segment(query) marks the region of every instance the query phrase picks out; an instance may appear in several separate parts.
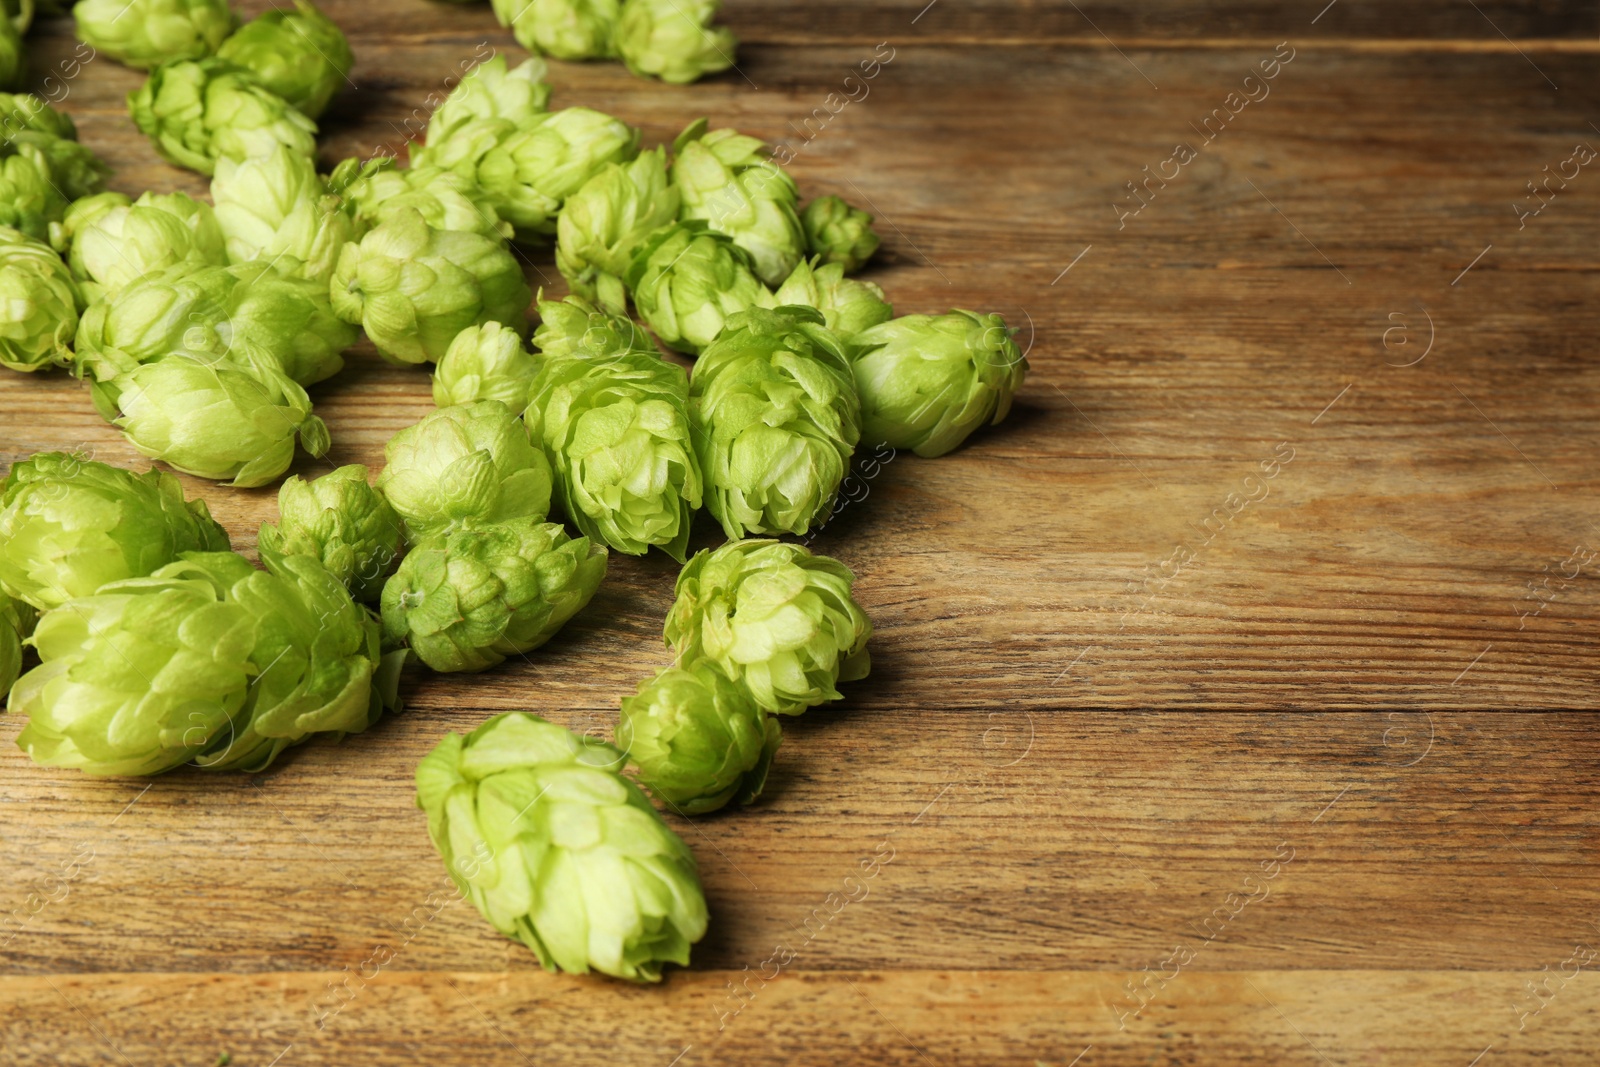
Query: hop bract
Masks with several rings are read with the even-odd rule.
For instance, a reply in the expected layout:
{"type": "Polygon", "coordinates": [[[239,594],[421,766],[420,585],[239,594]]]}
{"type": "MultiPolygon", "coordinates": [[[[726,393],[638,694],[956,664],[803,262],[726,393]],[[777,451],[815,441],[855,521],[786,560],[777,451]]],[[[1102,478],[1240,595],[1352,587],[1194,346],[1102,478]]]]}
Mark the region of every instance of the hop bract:
{"type": "Polygon", "coordinates": [[[793,179],[771,159],[768,147],[757,138],[745,136],[730,128],[708,131],[705,119],[693,123],[675,141],[672,180],[682,193],[681,218],[704,220],[712,230],[726,235],[750,254],[756,276],[769,286],[780,285],[806,253],[806,239],[797,213],[798,195],[793,179]]]}
{"type": "Polygon", "coordinates": [[[548,67],[542,59],[535,57],[508,71],[505,56],[498,54],[468,72],[434,111],[429,122],[429,139],[446,137],[450,129],[476,118],[502,118],[520,122],[546,111],[551,91],[545,79],[548,67]]]}
{"type": "Polygon", "coordinates": [[[245,160],[219,159],[211,185],[217,223],[225,236],[228,260],[236,264],[262,259],[280,274],[308,279],[327,286],[344,246],[358,236],[354,212],[342,197],[330,194],[312,159],[277,144],[265,154],[245,160]]]}
{"type": "Polygon", "coordinates": [[[545,301],[542,296],[536,307],[541,320],[532,337],[534,347],[548,357],[580,356],[591,359],[601,359],[636,350],[649,351],[652,347],[648,336],[627,316],[598,308],[582,297],[571,295],[560,301],[545,301]]]}
{"type": "Polygon", "coordinates": [[[263,560],[276,561],[287,555],[309,555],[319,560],[359,601],[376,603],[387,575],[391,573],[404,552],[402,521],[381,493],[369,486],[367,467],[348,464],[308,483],[293,475],[283,483],[278,496],[279,524],[264,523],[260,528],[258,546],[263,560]]]}
{"type": "Polygon", "coordinates": [[[523,329],[531,293],[519,264],[502,241],[470,232],[435,229],[416,209],[406,209],[372,230],[360,242],[345,245],[329,287],[334,309],[346,322],[361,324],[381,355],[397,364],[414,364],[441,359],[462,329],[492,321],[523,329]]]}
{"type": "Polygon", "coordinates": [[[230,546],[226,532],[212,519],[203,500],[185,501],[178,478],[154,469],[140,475],[64,452],[40,453],[14,465],[0,490],[0,589],[40,610],[50,610],[74,598],[90,595],[111,582],[147,576],[189,551],[225,551],[230,546]]]}
{"type": "Polygon", "coordinates": [[[79,38],[96,49],[129,66],[144,69],[169,60],[198,59],[213,54],[233,30],[236,23],[226,0],[81,0],[72,7],[79,38]]]}
{"type": "Polygon", "coordinates": [[[509,656],[528,652],[549,640],[595,593],[606,571],[607,551],[586,538],[570,539],[559,524],[521,518],[503,523],[469,524],[429,537],[413,548],[383,588],[382,605],[384,639],[393,645],[404,641],[425,664],[440,672],[479,671],[498,664],[509,656]]]}
{"type": "Polygon", "coordinates": [[[501,219],[490,197],[469,178],[437,167],[416,167],[400,171],[391,158],[365,162],[353,159],[342,161],[329,178],[330,189],[346,197],[364,228],[386,222],[408,209],[415,209],[434,229],[464,231],[496,239],[509,239],[514,231],[510,224],[501,219]]]}
{"type": "Polygon", "coordinates": [[[834,263],[814,267],[811,262],[802,261],[773,296],[776,305],[798,305],[812,307],[822,312],[827,328],[842,340],[848,341],[867,328],[889,320],[894,313],[881,288],[871,282],[845,278],[842,264],[834,263]]]}
{"type": "Polygon", "coordinates": [[[866,645],[873,627],[851,594],[854,575],[835,559],[813,555],[798,544],[754,539],[734,542],[697,554],[681,572],[676,589],[677,598],[667,616],[665,634],[681,665],[708,659],[744,686],[764,711],[792,715],[825,701],[839,699],[836,683],[865,678],[871,665],[866,645]]]}
{"type": "Polygon", "coordinates": [[[880,239],[872,228],[873,216],[854,208],[837,196],[824,196],[810,202],[801,217],[808,250],[824,264],[839,264],[845,273],[854,272],[867,262],[880,245],[880,239]]]}
{"type": "Polygon", "coordinates": [[[348,82],[348,76],[355,62],[346,35],[308,0],[295,0],[295,11],[272,7],[229,36],[216,51],[218,56],[251,71],[257,81],[313,119],[319,118],[334,95],[348,82]]]}
{"type": "Polygon", "coordinates": [[[310,158],[315,155],[316,122],[256,81],[250,72],[226,60],[210,57],[204,59],[168,61],[152,70],[144,86],[128,95],[128,106],[136,126],[153,141],[159,153],[170,162],[210,176],[219,157],[243,159],[269,152],[277,144],[310,158]]]}
{"type": "Polygon", "coordinates": [[[416,770],[418,804],[428,815],[429,833],[454,881],[495,928],[533,950],[547,970],[586,973],[592,970],[633,981],[658,981],[664,963],[688,964],[690,946],[705,934],[707,911],[693,856],[650,805],[640,789],[617,772],[623,756],[613,748],[522,712],[493,717],[466,737],[450,733],[416,770]]]}
{"type": "Polygon", "coordinates": [[[553,461],[558,491],[568,517],[584,534],[627,554],[641,555],[657,544],[681,562],[685,555],[693,514],[702,501],[702,478],[691,435],[688,411],[688,381],[682,369],[651,352],[633,351],[598,361],[582,356],[547,359],[539,374],[525,418],[531,436],[542,442],[553,461]]]}
{"type": "Polygon", "coordinates": [[[518,42],[530,52],[550,54],[562,59],[575,60],[610,57],[616,54],[613,42],[621,0],[492,0],[492,7],[501,25],[511,28],[518,42]]]}
{"type": "Polygon", "coordinates": [[[772,295],[754,274],[748,254],[723,235],[706,230],[701,223],[678,223],[655,232],[638,250],[625,278],[640,314],[661,341],[678,352],[698,353],[719,336],[729,317],[752,308],[770,306],[772,295]]]}
{"type": "Polygon", "coordinates": [[[436,367],[433,378],[433,398],[439,407],[485,400],[498,400],[513,410],[521,410],[528,402],[541,362],[525,349],[518,333],[495,322],[490,322],[461,331],[436,367]]]}
{"type": "Polygon", "coordinates": [[[79,313],[83,306],[83,296],[67,266],[50,247],[12,228],[0,226],[0,365],[24,373],[67,362],[70,356],[68,345],[77,326],[79,313]]]}
{"type": "Polygon", "coordinates": [[[942,316],[910,315],[871,328],[854,337],[853,369],[861,401],[864,438],[874,443],[884,443],[928,457],[943,455],[955,448],[978,427],[1005,419],[1014,393],[1024,380],[1029,366],[1001,316],[956,310],[942,316]]]}
{"type": "Polygon", "coordinates": [[[688,668],[668,667],[641,683],[635,695],[623,698],[616,740],[639,770],[640,781],[650,792],[686,815],[715,811],[731,802],[747,804],[759,796],[781,739],[781,726],[758,707],[749,693],[710,662],[702,661],[688,668]]]}
{"type": "Polygon", "coordinates": [[[23,642],[32,632],[35,620],[35,613],[31,607],[0,592],[0,701],[4,700],[12,685],[20,675],[23,655],[23,642]]]}
{"type": "Polygon", "coordinates": [[[599,302],[618,314],[625,310],[627,295],[623,280],[635,253],[653,231],[676,220],[679,208],[679,192],[668,180],[664,148],[644,153],[628,164],[608,164],[568,198],[558,218],[556,264],[574,293],[599,302]]]}
{"type": "Polygon", "coordinates": [[[687,84],[707,75],[725,70],[733,65],[738,41],[728,28],[710,25],[721,7],[721,0],[624,0],[616,34],[617,49],[630,71],[639,76],[657,77],[669,83],[687,84]]]}
{"type": "Polygon", "coordinates": [[[691,412],[698,429],[695,438],[708,488],[707,506],[731,540],[748,532],[802,534],[827,519],[859,437],[859,405],[845,352],[813,308],[788,307],[773,311],[754,309],[731,319],[721,337],[703,352],[690,378],[691,412]]]}
{"type": "Polygon", "coordinates": [[[227,265],[222,232],[211,205],[193,200],[184,193],[158,194],[147,192],[131,203],[119,194],[108,193],[75,202],[67,211],[63,227],[70,235],[69,262],[76,277],[89,285],[96,299],[115,299],[131,282],[178,265],[193,269],[227,265]]]}
{"type": "Polygon", "coordinates": [[[393,436],[385,448],[387,463],[376,484],[404,520],[413,544],[429,534],[467,520],[496,523],[518,518],[541,522],[548,513],[552,490],[552,471],[544,451],[530,443],[524,426],[508,406],[494,399],[441,408],[393,436]]]}

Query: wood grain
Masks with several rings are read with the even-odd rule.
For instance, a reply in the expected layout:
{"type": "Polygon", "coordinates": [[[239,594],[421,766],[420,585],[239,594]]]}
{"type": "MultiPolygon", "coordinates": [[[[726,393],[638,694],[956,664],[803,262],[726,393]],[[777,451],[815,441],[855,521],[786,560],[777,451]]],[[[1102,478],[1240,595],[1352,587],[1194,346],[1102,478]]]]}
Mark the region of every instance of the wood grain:
{"type": "MultiPolygon", "coordinates": [[[[873,673],[839,705],[788,724],[769,793],[754,810],[675,824],[698,855],[715,921],[692,966],[653,990],[549,975],[450,896],[411,796],[414,765],[441,735],[513,708],[606,734],[620,696],[666,657],[659,633],[676,569],[664,557],[618,558],[595,603],[547,648],[473,679],[407,675],[409,711],[341,744],[311,743],[261,776],[98,781],[31,766],[13,743],[22,723],[0,715],[0,1062],[265,1065],[514,1062],[1009,1064],[1436,1064],[1587,1061],[1600,1006],[1573,953],[1600,943],[1595,820],[1597,563],[1563,579],[1575,546],[1600,550],[1595,476],[1598,180],[1585,169],[1522,225],[1513,206],[1594,131],[1593,16],[1569,5],[1416,3],[1288,3],[974,4],[806,4],[734,0],[725,15],[747,43],[737,72],[686,89],[644,84],[613,65],[552,64],[557,102],[611,110],[662,142],[698,114],[790,145],[801,190],[871,203],[886,243],[870,273],[903,311],[998,310],[1021,329],[1034,368],[1010,421],[936,462],[897,456],[814,545],[850,564],[875,627],[873,673]],[[1211,141],[1194,129],[1285,39],[1295,56],[1211,141]],[[867,95],[818,127],[816,111],[882,40],[895,49],[867,95]],[[1198,149],[1176,178],[1129,193],[1182,142],[1198,149]],[[778,945],[797,953],[774,979],[759,978],[778,945]],[[374,947],[399,944],[394,963],[371,974],[374,947]],[[728,982],[758,992],[733,1017],[728,982]],[[861,859],[894,857],[862,882],[861,859]]],[[[355,83],[323,120],[323,162],[397,147],[479,43],[521,55],[483,5],[327,0],[357,48],[355,83]]],[[[312,391],[336,441],[330,462],[381,465],[383,441],[432,407],[426,374],[385,367],[363,342],[344,374],[312,391]]],[[[68,377],[0,376],[0,462],[72,445],[129,467],[139,459],[68,377]]],[[[66,105],[128,193],[205,185],[158,160],[122,110],[140,75],[99,60],[73,83],[66,105]]],[[[249,552],[274,490],[235,491],[185,478],[249,552]]],[[[73,48],[59,21],[29,42],[41,77],[73,48]]],[[[530,280],[562,290],[548,249],[526,249],[530,280]]]]}

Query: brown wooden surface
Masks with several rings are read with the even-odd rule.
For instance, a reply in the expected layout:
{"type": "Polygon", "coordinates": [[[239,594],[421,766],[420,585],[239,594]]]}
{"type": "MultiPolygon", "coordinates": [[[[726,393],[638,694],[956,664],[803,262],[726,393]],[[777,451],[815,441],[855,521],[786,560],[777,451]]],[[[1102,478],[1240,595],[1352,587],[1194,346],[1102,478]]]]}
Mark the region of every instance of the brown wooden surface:
{"type": "MultiPolygon", "coordinates": [[[[675,570],[666,558],[618,558],[596,602],[545,650],[481,677],[408,677],[409,711],[341,744],[306,745],[262,776],[99,781],[31,766],[12,743],[22,723],[0,715],[0,917],[0,1063],[153,1065],[452,1064],[1408,1064],[1590,1063],[1600,1008],[1587,953],[1600,942],[1595,829],[1598,560],[1560,588],[1562,561],[1600,548],[1595,475],[1600,177],[1588,167],[1520,230],[1513,206],[1581,140],[1600,148],[1594,11],[1574,4],[1417,2],[1052,3],[730,0],[725,17],[746,40],[739,72],[681,89],[632,80],[619,66],[554,65],[556,102],[608,109],[663,141],[697,114],[799,147],[799,126],[883,40],[896,50],[867,96],[828,123],[790,168],[807,196],[833,191],[878,210],[886,247],[871,272],[902,311],[997,310],[1022,329],[1034,370],[1008,423],[937,462],[899,456],[815,543],[851,566],[876,628],[873,675],[838,705],[790,722],[768,794],[754,810],[676,824],[699,856],[714,922],[692,965],[651,990],[551,975],[448,895],[409,785],[415,763],[440,737],[503,709],[529,709],[579,729],[610,730],[618,698],[665,656],[659,636],[675,570]],[[1283,40],[1296,58],[1143,212],[1119,229],[1116,202],[1283,40]],[[1125,983],[1177,950],[1189,957],[1134,1016],[1125,983]],[[1261,462],[1293,452],[1258,502],[1227,512],[1261,462]],[[1292,853],[1251,904],[1229,894],[1292,853]],[[781,944],[798,953],[775,979],[750,979],[781,944]],[[355,996],[335,1015],[327,985],[355,971],[355,996]],[[846,882],[864,856],[893,854],[871,882],[846,882]],[[1550,576],[1550,604],[1527,619],[1529,583],[1550,576]],[[759,991],[736,1015],[729,980],[759,991]]],[[[328,0],[358,53],[355,83],[324,120],[323,162],[400,144],[406,124],[480,42],[521,55],[482,5],[328,0]]],[[[332,461],[380,464],[382,442],[431,408],[426,374],[385,368],[363,344],[345,374],[313,391],[336,441],[332,461]]],[[[0,376],[0,461],[80,443],[115,464],[138,461],[68,377],[0,376]]],[[[66,105],[127,192],[205,186],[158,161],[120,106],[140,76],[101,59],[74,82],[66,105]]],[[[187,481],[248,551],[275,495],[187,481]]],[[[72,49],[64,23],[34,36],[40,77],[72,49]]],[[[559,282],[548,251],[532,251],[529,277],[559,282]]]]}

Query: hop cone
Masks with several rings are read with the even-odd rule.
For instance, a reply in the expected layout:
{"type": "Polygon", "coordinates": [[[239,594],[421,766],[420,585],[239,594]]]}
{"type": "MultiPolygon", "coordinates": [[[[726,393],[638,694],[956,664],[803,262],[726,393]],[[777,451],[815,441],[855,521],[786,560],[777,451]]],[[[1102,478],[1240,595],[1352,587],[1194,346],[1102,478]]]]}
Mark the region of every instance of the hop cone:
{"type": "Polygon", "coordinates": [[[649,351],[652,347],[648,336],[628,317],[598,308],[582,297],[569,295],[561,301],[539,300],[537,307],[541,321],[532,338],[535,348],[550,358],[581,356],[592,359],[602,359],[637,350],[649,351]]]}
{"type": "Polygon", "coordinates": [[[376,603],[385,580],[403,554],[402,521],[384,497],[368,484],[366,466],[346,465],[308,483],[293,475],[283,483],[278,496],[279,524],[264,523],[260,528],[258,546],[262,559],[272,561],[288,555],[314,556],[361,602],[376,603]]]}
{"type": "Polygon", "coordinates": [[[226,0],[81,0],[72,8],[80,40],[130,67],[146,69],[169,60],[193,60],[214,54],[236,25],[226,0]]]}
{"type": "Polygon", "coordinates": [[[631,72],[643,77],[657,77],[669,83],[686,84],[733,66],[737,42],[728,28],[710,25],[721,7],[721,0],[624,0],[616,35],[617,49],[631,72]]]}
{"type": "Polygon", "coordinates": [[[155,67],[142,87],[128,95],[128,106],[136,126],[153,141],[159,153],[170,162],[210,176],[220,157],[243,159],[269,152],[277,144],[304,156],[315,156],[316,123],[258,82],[250,72],[223,59],[210,58],[172,60],[155,67]]]}
{"type": "Polygon", "coordinates": [[[477,118],[502,118],[521,122],[547,110],[551,89],[545,79],[548,67],[542,59],[535,57],[508,71],[505,56],[497,54],[467,73],[431,115],[428,134],[430,140],[447,136],[450,129],[477,118]]]}
{"type": "Polygon", "coordinates": [[[696,354],[717,339],[729,317],[752,308],[770,306],[773,297],[752,271],[748,254],[723,235],[707,231],[699,223],[678,223],[655,232],[639,249],[625,278],[640,315],[663,343],[676,350],[696,354]]]}
{"type": "Polygon", "coordinates": [[[620,314],[625,310],[627,295],[623,281],[635,253],[653,231],[676,220],[679,207],[679,193],[668,181],[664,148],[641,154],[629,164],[607,164],[567,200],[558,218],[556,264],[574,293],[601,302],[607,309],[620,314]]]}
{"type": "Polygon", "coordinates": [[[462,330],[434,369],[433,396],[438,407],[495,399],[518,411],[527,405],[540,364],[539,359],[527,351],[517,333],[497,323],[491,322],[462,330]]]}
{"type": "Polygon", "coordinates": [[[330,194],[312,159],[279,145],[262,155],[241,161],[224,158],[218,161],[211,186],[217,221],[226,239],[227,258],[234,263],[262,260],[280,274],[312,280],[326,289],[344,246],[359,235],[353,208],[340,196],[330,194]]]}
{"type": "Polygon", "coordinates": [[[519,44],[532,53],[546,53],[562,59],[575,60],[612,57],[616,54],[613,42],[621,0],[492,0],[492,7],[501,25],[511,28],[519,44]]]}
{"type": "Polygon", "coordinates": [[[871,282],[845,278],[842,264],[834,263],[814,267],[811,262],[802,261],[773,296],[775,304],[808,306],[822,311],[827,328],[842,340],[849,341],[866,329],[892,318],[893,310],[881,288],[871,282]]]}
{"type": "Polygon", "coordinates": [[[409,209],[417,210],[433,229],[469,232],[493,239],[509,239],[514,231],[510,224],[501,219],[490,197],[468,177],[436,167],[417,167],[399,171],[391,158],[365,162],[351,158],[340,163],[329,179],[330,188],[352,204],[358,220],[366,228],[386,222],[409,209]]]}
{"type": "Polygon", "coordinates": [[[271,8],[239,29],[217,49],[217,56],[250,71],[259,83],[313,119],[319,118],[334,95],[348,82],[348,76],[354,64],[354,56],[344,33],[308,0],[295,0],[295,11],[271,8]]]}
{"type": "Polygon", "coordinates": [[[798,195],[793,179],[771,159],[768,147],[758,139],[727,128],[708,132],[704,118],[689,126],[675,141],[672,180],[682,193],[681,219],[705,221],[712,230],[726,235],[750,254],[756,276],[769,286],[780,285],[806,253],[805,235],[797,213],[798,195]]]}
{"type": "Polygon", "coordinates": [[[825,196],[817,199],[808,204],[801,217],[808,250],[825,264],[839,264],[845,273],[851,273],[863,266],[880,245],[880,239],[872,228],[873,217],[866,212],[853,208],[838,196],[825,196]]]}
{"type": "Polygon", "coordinates": [[[108,193],[76,201],[67,211],[63,228],[70,236],[69,262],[75,277],[89,284],[97,300],[114,299],[129,285],[143,277],[181,265],[187,270],[227,265],[223,234],[210,204],[195,201],[183,193],[159,194],[146,192],[135,202],[117,203],[127,199],[119,194],[108,193]]]}
{"type": "Polygon", "coordinates": [[[30,372],[66,361],[70,356],[67,346],[77,326],[84,299],[66,264],[48,246],[14,229],[0,227],[0,365],[19,371],[30,372]]]}

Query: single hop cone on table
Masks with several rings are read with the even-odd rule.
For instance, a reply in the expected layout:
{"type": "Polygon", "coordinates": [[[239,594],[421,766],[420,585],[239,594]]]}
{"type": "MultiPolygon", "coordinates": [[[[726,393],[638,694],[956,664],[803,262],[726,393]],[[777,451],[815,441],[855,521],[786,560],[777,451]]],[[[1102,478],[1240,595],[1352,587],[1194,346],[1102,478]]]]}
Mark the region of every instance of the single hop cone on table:
{"type": "Polygon", "coordinates": [[[279,523],[263,523],[259,531],[258,549],[263,560],[278,560],[287,555],[314,556],[348,589],[356,600],[375,604],[385,581],[404,553],[402,521],[384,497],[367,482],[367,467],[348,464],[307,483],[295,475],[284,481],[278,496],[279,523]]]}
{"type": "Polygon", "coordinates": [[[702,353],[690,378],[691,415],[696,425],[695,439],[707,485],[706,505],[731,540],[753,533],[803,535],[829,518],[859,437],[859,403],[844,347],[822,324],[822,314],[811,308],[787,307],[774,310],[754,309],[733,317],[717,340],[702,353]]]}
{"type": "Polygon", "coordinates": [[[170,60],[191,60],[213,55],[234,30],[236,21],[226,0],[80,0],[72,8],[79,38],[93,48],[130,67],[146,69],[170,60]]]}
{"type": "Polygon", "coordinates": [[[0,365],[16,371],[29,372],[65,364],[70,358],[69,344],[84,306],[84,296],[66,264],[50,247],[14,229],[0,226],[0,365]]]}
{"type": "Polygon", "coordinates": [[[1013,395],[1026,377],[1029,366],[1001,316],[956,310],[942,316],[910,315],[874,326],[854,337],[851,358],[862,410],[863,438],[873,444],[883,443],[929,457],[941,456],[958,446],[979,426],[1001,422],[1009,411],[1013,395]]]}
{"type": "Polygon", "coordinates": [[[66,212],[62,228],[69,245],[68,260],[74,274],[92,300],[113,300],[129,285],[143,277],[180,266],[195,269],[227,265],[223,234],[211,205],[193,199],[180,192],[161,194],[146,192],[135,202],[118,193],[105,193],[75,201],[66,212]]]}
{"type": "Polygon", "coordinates": [[[597,302],[618,315],[626,311],[627,291],[623,280],[635,253],[652,232],[677,220],[680,193],[669,181],[664,148],[643,153],[627,164],[608,164],[568,198],[557,220],[557,266],[575,294],[597,302]]]}
{"type": "Polygon", "coordinates": [[[745,688],[730,679],[713,663],[703,660],[687,668],[668,667],[640,684],[635,694],[622,699],[616,739],[638,769],[641,783],[653,794],[683,814],[692,815],[715,811],[731,803],[747,805],[759,796],[782,737],[779,722],[762,711],[745,688]]]}
{"type": "Polygon", "coordinates": [[[344,198],[330,193],[324,180],[317,174],[313,159],[276,144],[267,153],[245,160],[219,159],[210,187],[218,226],[225,237],[228,261],[236,264],[260,260],[280,274],[308,279],[327,287],[344,246],[365,232],[358,224],[353,209],[344,198]]]}
{"type": "Polygon", "coordinates": [[[580,296],[570,295],[560,301],[544,300],[542,294],[536,306],[541,322],[532,336],[533,346],[546,357],[555,358],[578,356],[594,360],[602,360],[632,351],[653,351],[649,336],[627,316],[602,309],[580,296]]]}
{"type": "Polygon", "coordinates": [[[614,40],[621,0],[492,0],[492,7],[501,25],[511,29],[519,44],[534,54],[544,53],[566,60],[609,58],[616,54],[614,40]]]}
{"type": "Polygon", "coordinates": [[[780,285],[806,253],[806,237],[798,215],[798,193],[792,177],[774,162],[767,144],[729,128],[708,131],[704,118],[687,127],[675,141],[672,180],[682,195],[681,219],[704,221],[712,230],[727,236],[750,255],[755,275],[768,286],[780,285]]]}
{"type": "Polygon", "coordinates": [[[607,550],[586,538],[570,539],[559,524],[517,519],[499,523],[466,523],[426,538],[411,549],[382,590],[382,616],[385,642],[393,646],[403,642],[428,666],[439,672],[481,671],[544,644],[592,598],[606,572],[607,550]]]}
{"type": "Polygon", "coordinates": [[[514,411],[523,409],[528,403],[542,360],[526,350],[517,332],[494,322],[463,329],[434,369],[432,397],[440,408],[486,400],[500,401],[514,411]]]}
{"type": "Polygon", "coordinates": [[[846,274],[855,272],[868,261],[880,246],[880,239],[872,228],[873,216],[853,207],[837,196],[824,196],[811,201],[800,216],[809,253],[818,257],[823,265],[838,264],[846,274]]]}
{"type": "Polygon", "coordinates": [[[795,305],[812,307],[822,312],[827,327],[842,341],[849,342],[865,329],[891,319],[894,313],[882,289],[872,282],[846,278],[842,264],[832,263],[817,266],[803,259],[773,296],[776,306],[795,305]]]}
{"type": "Polygon", "coordinates": [[[733,67],[737,41],[731,31],[724,27],[710,25],[721,7],[721,0],[624,0],[616,32],[617,50],[631,72],[642,77],[655,77],[672,84],[686,84],[733,67]]]}
{"type": "Polygon", "coordinates": [[[730,316],[757,307],[770,307],[773,295],[754,274],[748,254],[725,236],[706,229],[702,222],[675,223],[657,231],[641,245],[628,270],[626,286],[632,294],[640,316],[661,341],[674,350],[695,355],[718,338],[730,316]]]}
{"type": "Polygon", "coordinates": [[[139,474],[66,453],[46,451],[14,465],[0,488],[0,589],[40,610],[51,610],[72,599],[90,595],[111,582],[147,576],[190,551],[227,551],[228,534],[212,519],[203,500],[186,501],[177,477],[154,469],[139,474]]]}
{"type": "Polygon", "coordinates": [[[474,119],[508,119],[518,123],[547,111],[551,90],[546,80],[547,66],[541,58],[534,57],[509,70],[504,56],[497,54],[466,73],[430,116],[427,134],[429,139],[448,137],[450,130],[474,119]]]}
{"type": "Polygon", "coordinates": [[[694,858],[682,840],[669,829],[638,787],[618,773],[624,756],[614,748],[523,712],[494,716],[466,737],[450,733],[419,765],[416,776],[418,805],[427,813],[429,833],[451,877],[493,927],[534,951],[547,971],[598,972],[637,982],[658,982],[665,963],[688,964],[691,945],[705,934],[708,913],[694,858]]]}
{"type": "Polygon", "coordinates": [[[327,180],[330,191],[343,197],[354,213],[360,234],[410,209],[416,210],[434,230],[463,231],[498,240],[510,240],[514,231],[510,224],[501,219],[488,194],[467,177],[434,166],[399,169],[391,158],[365,161],[350,158],[340,163],[327,180]]]}
{"type": "Polygon", "coordinates": [[[677,581],[675,601],[666,618],[665,635],[681,666],[708,660],[743,686],[762,710],[779,714],[797,714],[824,701],[840,699],[836,683],[858,680],[869,673],[871,624],[852,596],[853,574],[835,559],[814,555],[800,545],[770,540],[753,539],[732,542],[692,557],[677,581]]]}
{"type": "Polygon", "coordinates": [[[249,71],[225,60],[212,58],[168,61],[153,69],[143,86],[128,95],[128,106],[136,126],[154,142],[157,152],[174,164],[211,176],[220,157],[243,159],[267,153],[277,144],[306,157],[315,157],[317,124],[283,99],[261,85],[249,71]]]}
{"type": "Polygon", "coordinates": [[[290,103],[311,119],[319,118],[335,94],[349,82],[348,77],[355,60],[348,40],[339,27],[307,0],[294,0],[295,11],[273,6],[235,32],[218,47],[217,56],[250,71],[261,85],[290,103]]]}

